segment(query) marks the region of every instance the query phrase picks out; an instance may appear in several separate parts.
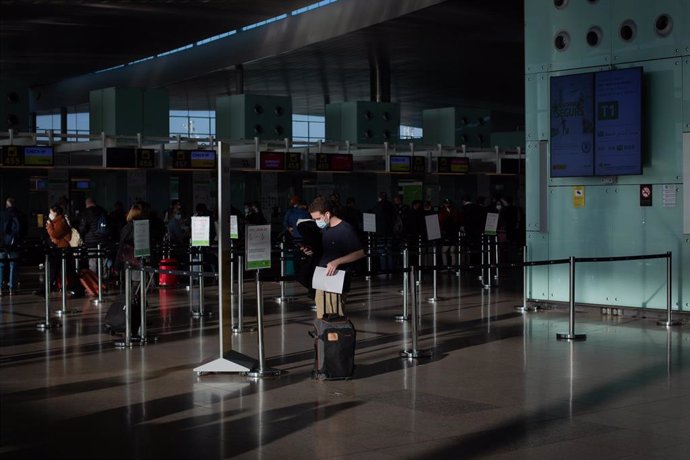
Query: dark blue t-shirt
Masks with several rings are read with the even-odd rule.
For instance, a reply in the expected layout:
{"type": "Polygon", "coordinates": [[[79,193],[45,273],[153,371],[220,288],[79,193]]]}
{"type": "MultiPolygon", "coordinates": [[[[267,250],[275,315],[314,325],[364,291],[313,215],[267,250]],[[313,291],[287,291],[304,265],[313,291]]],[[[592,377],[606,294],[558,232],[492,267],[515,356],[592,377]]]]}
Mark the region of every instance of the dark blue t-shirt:
{"type": "MultiPolygon", "coordinates": [[[[363,249],[355,229],[350,224],[345,221],[341,221],[338,225],[322,230],[323,242],[323,251],[322,256],[319,262],[319,266],[325,267],[328,262],[356,251],[363,249]]],[[[342,264],[337,269],[348,270],[351,264],[342,264]]]]}

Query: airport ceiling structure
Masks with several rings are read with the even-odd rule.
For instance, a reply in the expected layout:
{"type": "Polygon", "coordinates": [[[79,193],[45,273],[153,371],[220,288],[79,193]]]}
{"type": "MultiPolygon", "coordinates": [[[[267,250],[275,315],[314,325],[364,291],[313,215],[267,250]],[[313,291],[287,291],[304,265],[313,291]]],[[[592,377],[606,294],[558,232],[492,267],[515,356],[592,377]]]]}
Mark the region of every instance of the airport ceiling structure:
{"type": "MultiPolygon", "coordinates": [[[[214,109],[216,96],[241,92],[292,97],[294,114],[324,115],[325,103],[375,99],[372,75],[383,75],[383,84],[390,88],[390,100],[401,104],[401,123],[421,127],[421,112],[425,109],[455,106],[487,108],[508,114],[509,124],[522,125],[524,109],[524,17],[523,0],[339,0],[295,16],[290,13],[314,4],[316,0],[103,0],[81,1],[40,0],[24,1],[0,0],[0,77],[28,83],[35,96],[35,108],[39,113],[65,105],[88,104],[88,90],[111,86],[167,87],[172,109],[193,110],[214,109]],[[153,56],[236,29],[239,33],[205,45],[106,72],[95,72],[153,56]],[[246,31],[241,28],[286,13],[287,18],[246,31]]],[[[505,126],[498,129],[511,130],[519,126],[505,126]]]]}

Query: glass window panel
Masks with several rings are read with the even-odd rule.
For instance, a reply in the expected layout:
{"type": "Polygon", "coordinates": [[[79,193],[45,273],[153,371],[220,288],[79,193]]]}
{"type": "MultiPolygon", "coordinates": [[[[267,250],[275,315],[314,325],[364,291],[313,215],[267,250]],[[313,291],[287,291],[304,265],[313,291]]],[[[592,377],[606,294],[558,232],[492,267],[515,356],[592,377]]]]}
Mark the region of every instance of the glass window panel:
{"type": "Polygon", "coordinates": [[[189,117],[189,128],[190,136],[196,136],[200,135],[203,136],[207,136],[210,132],[210,118],[206,117],[189,117]]]}
{"type": "Polygon", "coordinates": [[[293,120],[292,130],[293,134],[293,138],[308,138],[309,134],[309,126],[308,122],[300,122],[302,121],[294,122],[293,120]]]}
{"type": "Polygon", "coordinates": [[[325,123],[311,123],[309,131],[309,137],[311,141],[324,140],[325,138],[325,123]]]}

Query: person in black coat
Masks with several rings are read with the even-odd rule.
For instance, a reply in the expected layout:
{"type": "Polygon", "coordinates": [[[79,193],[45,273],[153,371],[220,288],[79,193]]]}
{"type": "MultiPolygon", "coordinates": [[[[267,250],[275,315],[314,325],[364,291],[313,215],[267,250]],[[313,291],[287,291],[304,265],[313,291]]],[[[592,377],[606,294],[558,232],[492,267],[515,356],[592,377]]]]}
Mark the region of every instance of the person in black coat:
{"type": "MultiPolygon", "coordinates": [[[[108,225],[108,220],[107,211],[96,203],[93,198],[89,197],[85,201],[86,208],[83,212],[79,221],[78,230],[84,244],[88,248],[96,248],[100,243],[104,246],[109,242],[110,232],[108,225]]],[[[96,273],[98,269],[98,257],[89,258],[89,269],[96,273]]]]}

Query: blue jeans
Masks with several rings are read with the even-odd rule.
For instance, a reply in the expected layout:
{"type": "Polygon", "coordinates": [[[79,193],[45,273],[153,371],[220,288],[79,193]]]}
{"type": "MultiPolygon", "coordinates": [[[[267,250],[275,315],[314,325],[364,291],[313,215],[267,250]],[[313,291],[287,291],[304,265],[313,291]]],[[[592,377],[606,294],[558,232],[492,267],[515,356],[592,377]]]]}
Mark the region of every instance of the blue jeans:
{"type": "Polygon", "coordinates": [[[6,259],[16,259],[18,256],[18,252],[10,250],[0,250],[0,288],[4,279],[5,264],[8,263],[9,265],[9,277],[8,286],[10,290],[15,290],[17,286],[17,271],[16,267],[17,265],[16,260],[11,260],[6,263],[6,259]]]}

